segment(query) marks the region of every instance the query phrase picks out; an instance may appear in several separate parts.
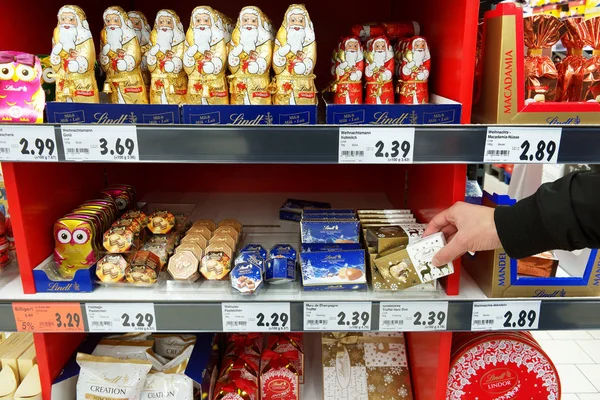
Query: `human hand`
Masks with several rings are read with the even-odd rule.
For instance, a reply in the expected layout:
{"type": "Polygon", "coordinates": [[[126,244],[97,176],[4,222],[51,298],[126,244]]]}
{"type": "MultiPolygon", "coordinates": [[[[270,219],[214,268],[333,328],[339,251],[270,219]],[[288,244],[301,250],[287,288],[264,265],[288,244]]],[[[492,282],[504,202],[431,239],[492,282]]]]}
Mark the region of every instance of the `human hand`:
{"type": "Polygon", "coordinates": [[[492,250],[502,246],[495,225],[493,208],[469,204],[462,202],[457,202],[451,207],[436,215],[430,222],[423,235],[425,237],[438,232],[443,232],[448,243],[433,257],[432,264],[437,267],[444,265],[463,255],[468,251],[473,252],[477,251],[492,250]]]}

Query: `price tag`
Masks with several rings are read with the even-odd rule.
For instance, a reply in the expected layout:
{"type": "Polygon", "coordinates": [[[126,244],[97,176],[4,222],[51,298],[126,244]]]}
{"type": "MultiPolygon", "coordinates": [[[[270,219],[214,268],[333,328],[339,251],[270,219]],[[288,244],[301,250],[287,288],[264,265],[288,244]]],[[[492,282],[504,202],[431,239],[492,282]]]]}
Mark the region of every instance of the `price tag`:
{"type": "Polygon", "coordinates": [[[498,301],[486,301],[482,302],[474,302],[472,310],[471,331],[493,330],[533,330],[538,329],[541,301],[512,301],[508,302],[498,301]]]}
{"type": "Polygon", "coordinates": [[[371,302],[323,303],[308,303],[304,302],[304,330],[332,331],[367,331],[371,330],[371,302]]]}
{"type": "Polygon", "coordinates": [[[111,161],[134,162],[139,161],[139,152],[136,127],[133,125],[61,125],[62,138],[65,154],[65,159],[69,161],[111,161]]]}
{"type": "Polygon", "coordinates": [[[58,154],[54,130],[54,126],[34,125],[0,125],[0,160],[23,161],[58,161],[58,154]]]}
{"type": "Polygon", "coordinates": [[[222,303],[222,311],[223,331],[228,332],[291,332],[290,309],[290,303],[237,303],[222,303]]]}
{"type": "Polygon", "coordinates": [[[511,163],[557,163],[562,133],[562,128],[530,127],[502,127],[490,126],[487,130],[487,134],[484,157],[484,163],[491,163],[504,162],[511,163]]]}
{"type": "Polygon", "coordinates": [[[391,128],[373,127],[364,126],[366,127],[340,127],[339,132],[339,150],[338,163],[367,163],[374,164],[403,163],[413,163],[415,129],[396,127],[391,128]]]}
{"type": "Polygon", "coordinates": [[[416,302],[394,303],[382,302],[380,305],[379,331],[426,331],[447,330],[448,302],[416,302]]]}
{"type": "Polygon", "coordinates": [[[18,332],[84,332],[85,330],[81,307],[80,303],[42,303],[32,302],[30,303],[13,303],[13,310],[18,332]]]}
{"type": "Polygon", "coordinates": [[[150,303],[85,303],[89,332],[152,332],[157,331],[157,327],[155,313],[154,304],[150,303]]]}

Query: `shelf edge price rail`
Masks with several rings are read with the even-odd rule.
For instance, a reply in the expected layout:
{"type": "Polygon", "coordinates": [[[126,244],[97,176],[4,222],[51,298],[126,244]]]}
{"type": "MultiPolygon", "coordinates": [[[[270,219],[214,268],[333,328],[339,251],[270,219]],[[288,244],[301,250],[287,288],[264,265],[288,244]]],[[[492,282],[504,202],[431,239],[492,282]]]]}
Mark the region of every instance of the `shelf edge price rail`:
{"type": "Polygon", "coordinates": [[[498,163],[502,162],[511,163],[548,163],[557,164],[562,134],[562,128],[558,127],[516,127],[488,126],[483,161],[485,163],[498,163]]]}
{"type": "Polygon", "coordinates": [[[304,331],[370,331],[372,324],[372,302],[344,302],[340,303],[328,302],[304,302],[304,331]]]}
{"type": "Polygon", "coordinates": [[[541,301],[482,301],[480,302],[473,302],[472,310],[471,331],[498,330],[537,330],[539,325],[541,301]]]}
{"type": "Polygon", "coordinates": [[[415,127],[373,127],[366,126],[362,127],[339,127],[339,140],[338,163],[396,164],[409,164],[413,162],[415,135],[415,127]]]}
{"type": "Polygon", "coordinates": [[[384,302],[380,303],[379,331],[438,331],[447,329],[448,313],[448,302],[444,301],[436,302],[408,302],[384,302]]]}
{"type": "Polygon", "coordinates": [[[153,303],[85,303],[89,332],[152,332],[157,331],[157,325],[155,313],[155,308],[153,303]]]}
{"type": "Polygon", "coordinates": [[[61,132],[66,161],[90,161],[135,162],[139,162],[139,148],[137,136],[137,128],[133,125],[74,125],[61,125],[61,132]]]}
{"type": "Polygon", "coordinates": [[[80,303],[63,303],[59,302],[55,303],[25,302],[17,302],[12,304],[16,325],[17,331],[22,332],[33,332],[37,333],[44,332],[84,332],[85,328],[81,305],[80,303]]]}
{"type": "Polygon", "coordinates": [[[54,162],[58,161],[58,152],[55,134],[53,126],[41,125],[0,125],[0,161],[39,161],[54,162]]]}
{"type": "Polygon", "coordinates": [[[222,303],[222,319],[224,332],[291,332],[291,322],[290,303],[261,303],[233,302],[231,303],[222,303]]]}

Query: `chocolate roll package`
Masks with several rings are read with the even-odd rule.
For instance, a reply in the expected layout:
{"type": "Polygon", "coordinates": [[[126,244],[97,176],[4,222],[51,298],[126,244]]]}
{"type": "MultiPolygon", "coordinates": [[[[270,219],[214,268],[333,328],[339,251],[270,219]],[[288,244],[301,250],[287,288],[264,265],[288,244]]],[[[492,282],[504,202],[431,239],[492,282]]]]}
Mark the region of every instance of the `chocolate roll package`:
{"type": "Polygon", "coordinates": [[[146,58],[146,52],[151,48],[150,40],[150,36],[152,29],[152,27],[143,13],[139,11],[130,11],[128,14],[129,19],[136,34],[140,47],[142,58],[140,66],[145,86],[146,84],[147,94],[148,94],[151,81],[151,77],[146,58]]]}
{"type": "Polygon", "coordinates": [[[56,81],[56,101],[60,102],[99,103],[99,94],[94,70],[96,61],[96,56],[94,43],[86,15],[80,7],[72,5],[65,5],[58,12],[58,23],[54,31],[52,41],[52,49],[50,59],[56,81]]]}
{"type": "Polygon", "coordinates": [[[559,41],[565,30],[564,24],[556,17],[549,15],[535,15],[524,18],[524,39],[527,50],[524,66],[525,80],[525,102],[539,102],[552,101],[556,100],[556,92],[558,72],[552,60],[547,56],[543,54],[543,49],[550,48],[559,41]]]}
{"type": "Polygon", "coordinates": [[[187,91],[187,75],[183,69],[183,61],[185,41],[185,33],[179,17],[173,10],[163,9],[158,12],[155,21],[154,28],[150,36],[151,47],[145,55],[152,78],[149,97],[151,104],[181,104],[185,102],[187,91]]]}
{"type": "Polygon", "coordinates": [[[600,102],[600,17],[594,17],[585,21],[585,29],[586,33],[584,41],[586,45],[591,46],[593,49],[592,56],[586,62],[584,66],[583,91],[583,101],[595,101],[600,102]]]}
{"type": "Polygon", "coordinates": [[[124,104],[148,104],[148,97],[142,74],[141,66],[142,58],[141,48],[131,21],[125,11],[121,7],[113,6],[106,9],[103,14],[104,26],[100,36],[100,45],[99,62],[106,75],[104,91],[110,95],[112,103],[124,104]]]}
{"type": "Polygon", "coordinates": [[[384,35],[370,39],[367,43],[364,55],[365,65],[366,87],[365,103],[370,104],[394,104],[394,89],[392,80],[394,72],[394,55],[389,41],[384,35]]]}
{"type": "Polygon", "coordinates": [[[402,64],[399,70],[399,88],[400,93],[399,102],[402,104],[425,104],[429,102],[428,80],[431,66],[431,58],[429,46],[425,38],[419,36],[406,40],[403,44],[402,64]]]}
{"type": "Polygon", "coordinates": [[[191,16],[189,29],[187,30],[183,61],[185,70],[188,75],[188,81],[187,104],[229,104],[229,96],[227,82],[225,74],[227,66],[227,33],[225,25],[220,13],[208,6],[201,6],[194,9],[191,16]]]}
{"type": "Polygon", "coordinates": [[[351,36],[342,39],[338,45],[337,49],[334,53],[334,82],[332,88],[334,95],[334,104],[362,104],[363,100],[363,87],[362,80],[364,72],[364,58],[363,47],[357,36],[351,36]]]}
{"type": "Polygon", "coordinates": [[[571,18],[564,20],[566,31],[561,40],[563,45],[567,50],[567,55],[557,67],[559,75],[557,84],[556,99],[558,101],[575,102],[583,100],[583,81],[585,70],[586,58],[583,54],[587,32],[586,26],[583,18],[571,18]]]}
{"type": "Polygon", "coordinates": [[[353,35],[359,37],[364,42],[374,37],[381,36],[386,36],[389,40],[394,41],[420,34],[420,26],[418,22],[414,21],[408,21],[404,22],[396,22],[378,23],[358,24],[353,26],[351,30],[353,35]]]}

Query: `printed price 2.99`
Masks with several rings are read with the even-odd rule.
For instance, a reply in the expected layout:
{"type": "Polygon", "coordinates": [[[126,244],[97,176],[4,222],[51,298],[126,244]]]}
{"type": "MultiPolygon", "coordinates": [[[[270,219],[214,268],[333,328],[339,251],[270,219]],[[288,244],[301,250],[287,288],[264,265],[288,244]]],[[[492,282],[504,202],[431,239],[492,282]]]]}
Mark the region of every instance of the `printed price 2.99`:
{"type": "Polygon", "coordinates": [[[377,149],[375,156],[378,157],[382,157],[389,158],[387,157],[396,158],[400,155],[400,149],[402,152],[401,158],[406,158],[410,151],[411,145],[409,141],[402,141],[402,143],[396,140],[392,141],[391,146],[392,144],[391,153],[387,151],[384,152],[385,146],[384,142],[380,140],[375,145],[377,149]]]}
{"type": "Polygon", "coordinates": [[[528,312],[524,310],[520,310],[517,320],[513,320],[513,314],[511,311],[507,311],[504,315],[505,322],[504,320],[503,326],[507,328],[523,328],[528,327],[528,328],[532,327],[536,320],[537,314],[535,310],[531,310],[528,312]]]}
{"type": "Polygon", "coordinates": [[[360,313],[355,311],[349,320],[346,320],[346,313],[342,311],[338,313],[337,318],[338,318],[337,325],[340,326],[358,326],[362,320],[362,325],[367,325],[371,316],[368,312],[364,312],[360,313]]]}
{"type": "Polygon", "coordinates": [[[128,313],[124,313],[121,315],[122,325],[124,327],[150,328],[154,327],[153,326],[154,322],[154,316],[150,313],[144,313],[146,314],[141,313],[135,314],[134,321],[130,322],[130,319],[132,319],[128,313]]]}
{"type": "Polygon", "coordinates": [[[262,327],[273,327],[277,328],[280,327],[285,328],[289,320],[289,315],[286,313],[272,313],[270,317],[272,321],[268,322],[265,322],[265,316],[262,312],[256,315],[257,322],[257,326],[262,327]]]}
{"type": "Polygon", "coordinates": [[[35,150],[29,148],[29,139],[23,138],[18,142],[21,146],[21,154],[26,155],[42,156],[44,155],[53,156],[55,149],[55,142],[51,139],[47,139],[44,141],[43,139],[37,138],[34,140],[34,145],[37,150],[37,155],[35,150]],[[48,150],[48,154],[44,154],[44,150],[48,150]]]}
{"type": "Polygon", "coordinates": [[[557,146],[555,142],[551,140],[547,142],[541,139],[537,144],[537,150],[533,149],[534,154],[529,154],[530,149],[531,145],[529,141],[525,140],[521,145],[522,152],[519,158],[522,161],[534,161],[534,159],[538,161],[542,161],[546,159],[545,161],[550,161],[553,157],[557,149],[557,146]]]}

